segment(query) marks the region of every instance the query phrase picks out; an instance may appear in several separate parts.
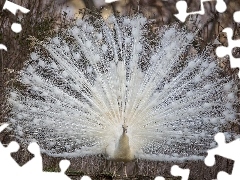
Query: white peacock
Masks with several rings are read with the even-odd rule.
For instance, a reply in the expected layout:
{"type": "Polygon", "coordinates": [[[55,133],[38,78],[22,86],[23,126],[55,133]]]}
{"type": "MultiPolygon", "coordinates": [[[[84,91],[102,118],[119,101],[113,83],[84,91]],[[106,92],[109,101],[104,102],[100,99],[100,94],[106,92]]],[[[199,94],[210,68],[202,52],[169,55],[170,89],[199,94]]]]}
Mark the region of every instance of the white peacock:
{"type": "Polygon", "coordinates": [[[66,30],[64,34],[55,37],[46,42],[42,42],[36,47],[24,69],[20,72],[19,81],[27,86],[25,90],[12,89],[10,93],[9,102],[12,108],[10,121],[14,128],[19,139],[23,142],[37,140],[43,152],[53,156],[67,156],[67,157],[105,154],[108,159],[127,162],[136,158],[163,161],[194,159],[201,159],[204,152],[211,147],[214,135],[222,125],[235,121],[236,87],[234,80],[230,77],[222,76],[221,70],[207,50],[200,53],[190,53],[195,34],[180,28],[176,25],[164,27],[157,31],[149,33],[150,23],[141,14],[133,17],[111,17],[106,21],[99,19],[92,21],[90,16],[82,20],[77,20],[74,26],[66,30]]]}

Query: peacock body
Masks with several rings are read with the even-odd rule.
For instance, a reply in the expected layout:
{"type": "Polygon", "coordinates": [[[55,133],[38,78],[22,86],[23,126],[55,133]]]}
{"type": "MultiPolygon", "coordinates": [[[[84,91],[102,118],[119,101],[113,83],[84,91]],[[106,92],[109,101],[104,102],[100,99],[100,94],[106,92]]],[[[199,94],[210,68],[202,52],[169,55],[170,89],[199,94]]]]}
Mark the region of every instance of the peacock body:
{"type": "Polygon", "coordinates": [[[110,159],[122,161],[129,161],[135,158],[155,160],[173,160],[196,159],[201,158],[204,152],[212,146],[213,137],[224,124],[235,121],[236,86],[231,77],[221,76],[221,70],[214,59],[207,50],[201,53],[190,53],[195,34],[173,25],[155,31],[151,30],[151,24],[141,15],[133,17],[111,17],[107,20],[95,19],[94,21],[89,17],[77,20],[75,25],[61,34],[45,42],[39,42],[26,65],[20,73],[18,78],[25,86],[25,90],[12,89],[8,100],[12,107],[10,122],[14,128],[18,138],[23,142],[37,141],[41,147],[42,151],[53,156],[65,156],[69,157],[104,154],[110,159]]]}

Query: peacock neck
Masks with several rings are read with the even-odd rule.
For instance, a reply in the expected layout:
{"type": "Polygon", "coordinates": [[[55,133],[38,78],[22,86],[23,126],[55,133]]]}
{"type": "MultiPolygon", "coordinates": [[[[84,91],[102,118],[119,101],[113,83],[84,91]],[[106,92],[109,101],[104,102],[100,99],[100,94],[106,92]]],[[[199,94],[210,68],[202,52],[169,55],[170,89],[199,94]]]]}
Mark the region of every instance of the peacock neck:
{"type": "Polygon", "coordinates": [[[114,153],[114,160],[119,161],[127,162],[133,160],[134,158],[129,142],[129,138],[127,134],[127,126],[123,125],[123,132],[119,139],[117,146],[114,153]]]}

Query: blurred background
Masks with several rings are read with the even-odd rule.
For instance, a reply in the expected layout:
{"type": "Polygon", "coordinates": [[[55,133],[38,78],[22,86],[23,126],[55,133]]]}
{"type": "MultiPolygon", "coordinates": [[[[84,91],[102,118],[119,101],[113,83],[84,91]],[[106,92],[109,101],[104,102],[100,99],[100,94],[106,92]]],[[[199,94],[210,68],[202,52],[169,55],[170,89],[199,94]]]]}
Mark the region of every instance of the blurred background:
{"type": "MultiPolygon", "coordinates": [[[[226,34],[221,32],[224,28],[229,27],[233,28],[234,32],[234,39],[238,39],[240,35],[240,25],[233,21],[233,13],[240,9],[240,1],[236,0],[224,0],[228,8],[224,13],[218,13],[215,8],[216,1],[204,2],[205,15],[192,15],[187,18],[186,23],[182,23],[173,15],[178,13],[176,6],[177,0],[121,0],[106,4],[104,0],[12,0],[10,1],[31,10],[27,15],[17,11],[16,16],[6,10],[0,12],[0,42],[8,47],[8,51],[0,50],[0,124],[7,121],[7,115],[10,109],[6,104],[7,94],[8,89],[15,86],[22,86],[15,80],[19,70],[24,66],[24,62],[28,59],[30,52],[34,50],[35,43],[52,37],[73,23],[75,19],[81,18],[87,13],[101,15],[104,19],[113,14],[117,16],[122,15],[132,15],[136,13],[143,13],[147,18],[155,20],[153,28],[161,28],[161,26],[168,24],[178,23],[182,26],[186,26],[189,30],[194,31],[199,30],[198,38],[194,45],[200,50],[211,44],[215,47],[222,45],[227,46],[226,34]],[[19,33],[14,33],[11,29],[11,23],[18,22],[22,24],[23,30],[19,33]]],[[[71,159],[71,165],[67,173],[72,179],[79,179],[84,174],[88,174],[94,179],[112,179],[113,167],[113,163],[106,161],[102,156],[97,157],[88,157],[71,159]]],[[[170,174],[170,169],[173,163],[142,161],[137,160],[127,165],[129,177],[140,179],[153,179],[158,175],[174,179],[170,174]]],[[[210,167],[205,166],[204,161],[191,162],[191,161],[176,163],[182,168],[191,168],[190,179],[215,179],[218,172],[222,170],[231,173],[233,162],[217,156],[216,166],[210,167]]],[[[58,163],[62,158],[54,158],[43,155],[43,166],[45,171],[59,171],[58,163]]],[[[19,152],[12,154],[13,158],[22,166],[33,157],[26,149],[26,147],[22,146],[19,152]]],[[[226,74],[231,74],[236,75],[239,69],[230,69],[228,58],[218,59],[221,67],[225,70],[226,74]]],[[[9,129],[0,134],[0,141],[6,145],[11,141],[15,139],[12,131],[9,129]]],[[[186,0],[188,7],[188,12],[199,11],[201,4],[201,0],[186,0]]],[[[123,164],[117,162],[117,174],[122,174],[123,164]]],[[[239,48],[235,48],[232,53],[236,57],[240,57],[240,52],[239,48]]],[[[0,0],[0,10],[4,6],[5,0],[0,0]]]]}

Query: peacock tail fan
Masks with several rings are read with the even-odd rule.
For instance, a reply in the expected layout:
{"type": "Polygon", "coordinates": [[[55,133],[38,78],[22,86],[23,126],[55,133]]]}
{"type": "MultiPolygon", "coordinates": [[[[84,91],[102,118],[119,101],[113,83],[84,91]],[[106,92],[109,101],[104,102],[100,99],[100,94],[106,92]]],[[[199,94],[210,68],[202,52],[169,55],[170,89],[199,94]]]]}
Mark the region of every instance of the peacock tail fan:
{"type": "MultiPolygon", "coordinates": [[[[195,51],[192,44],[197,35],[177,25],[167,26],[157,29],[151,30],[151,22],[141,15],[137,15],[133,17],[117,17],[111,16],[107,20],[99,19],[92,21],[91,16],[87,16],[83,19],[78,19],[75,24],[63,33],[49,40],[38,44],[35,51],[31,53],[30,57],[24,68],[20,71],[18,79],[26,87],[25,91],[13,88],[9,94],[9,103],[12,108],[9,120],[19,140],[25,142],[38,141],[42,151],[52,156],[65,156],[69,157],[102,154],[107,153],[111,156],[122,133],[122,124],[127,124],[127,134],[129,138],[129,145],[136,158],[165,161],[170,160],[201,159],[207,149],[213,146],[213,137],[221,128],[230,123],[236,121],[236,107],[237,86],[232,76],[223,76],[215,57],[210,53],[214,50],[208,48],[200,53],[195,51]]],[[[229,137],[235,134],[228,132],[229,137]]]]}

